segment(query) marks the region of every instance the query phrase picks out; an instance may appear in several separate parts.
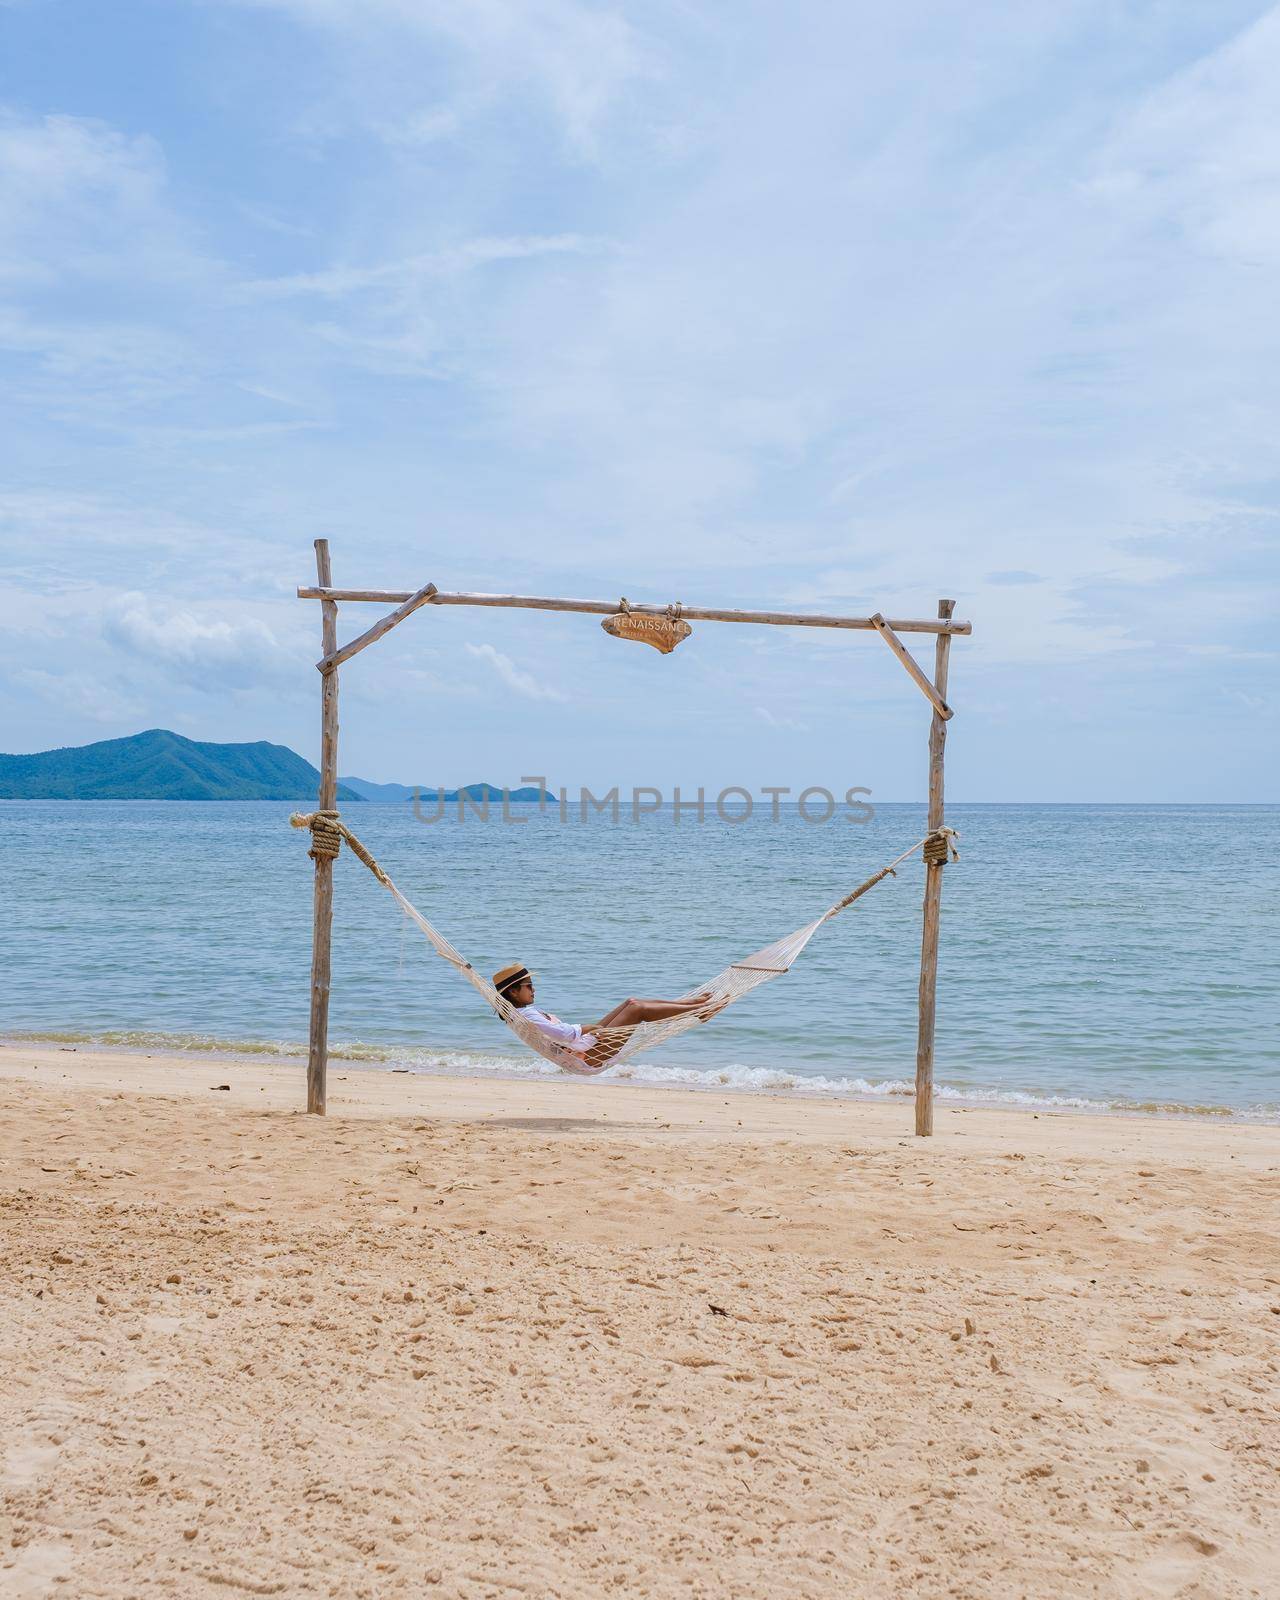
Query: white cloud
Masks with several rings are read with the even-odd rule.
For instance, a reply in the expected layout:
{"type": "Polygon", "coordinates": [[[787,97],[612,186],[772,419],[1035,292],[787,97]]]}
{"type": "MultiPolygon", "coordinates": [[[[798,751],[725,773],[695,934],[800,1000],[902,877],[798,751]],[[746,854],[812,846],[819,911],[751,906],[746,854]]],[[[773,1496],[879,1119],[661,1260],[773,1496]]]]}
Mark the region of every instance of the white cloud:
{"type": "Polygon", "coordinates": [[[1273,8],[1222,46],[1161,85],[1121,120],[1102,152],[1086,190],[1100,205],[1149,229],[1173,223],[1200,249],[1259,266],[1280,264],[1280,126],[1274,113],[1280,73],[1280,9],[1273,8]]]}
{"type": "MultiPolygon", "coordinates": [[[[15,627],[45,611],[50,595],[85,607],[104,606],[121,592],[121,578],[170,576],[180,588],[195,575],[202,588],[233,596],[255,593],[287,597],[293,587],[278,553],[247,527],[221,526],[211,517],[169,510],[154,501],[58,487],[0,492],[0,531],[11,588],[0,588],[0,609],[11,600],[15,627]]],[[[299,559],[309,553],[301,539],[290,558],[299,559]]]]}
{"type": "MultiPolygon", "coordinates": [[[[32,670],[114,686],[163,724],[170,703],[218,714],[209,683],[264,684],[312,737],[317,616],[288,597],[317,532],[332,536],[339,581],[413,587],[417,560],[451,587],[508,587],[757,606],[926,615],[949,593],[976,627],[952,652],[955,697],[966,716],[998,703],[1029,762],[1068,763],[1043,705],[1072,706],[1087,733],[1140,703],[1153,760],[1245,664],[1265,695],[1277,594],[1271,454],[1280,423],[1280,333],[1273,307],[1280,158],[1272,111],[1279,13],[1228,0],[1218,8],[882,7],[814,3],[787,17],[755,0],[688,8],[543,0],[225,0],[216,90],[177,110],[140,80],[128,132],[80,117],[0,118],[0,428],[11,491],[0,504],[18,587],[4,614],[33,646],[32,670]],[[100,626],[122,588],[148,598],[100,626]],[[237,163],[228,189],[208,141],[237,163]]],[[[825,711],[847,694],[842,636],[708,628],[637,697],[635,659],[603,655],[575,702],[630,708],[670,730],[663,751],[711,762],[732,736],[708,717],[723,692],[761,733],[777,707],[801,707],[795,757],[826,759],[825,711]]],[[[468,692],[563,700],[539,680],[548,623],[511,617],[506,656],[481,650],[468,692]]],[[[886,651],[862,640],[868,715],[915,693],[886,651]]],[[[382,723],[373,707],[390,670],[372,659],[351,681],[365,727],[398,750],[392,694],[382,723]]],[[[480,735],[458,701],[431,726],[455,750],[480,735]]],[[[555,759],[568,782],[584,743],[567,741],[555,759]]],[[[468,637],[433,617],[442,653],[468,637]]]]}
{"type": "Polygon", "coordinates": [[[388,142],[412,147],[428,145],[455,137],[462,132],[465,120],[462,108],[445,106],[428,108],[410,114],[404,122],[387,124],[381,131],[388,142]]]}
{"type": "Polygon", "coordinates": [[[6,726],[0,741],[6,748],[43,748],[101,736],[101,728],[123,735],[144,726],[204,726],[211,736],[235,739],[249,717],[260,727],[292,722],[296,709],[315,707],[317,640],[311,636],[306,608],[290,600],[237,599],[234,594],[218,594],[201,607],[162,593],[144,594],[93,581],[82,571],[77,577],[69,571],[36,587],[26,575],[0,589],[0,677],[7,677],[6,726]]]}
{"type": "Polygon", "coordinates": [[[807,724],[785,716],[776,714],[767,707],[763,706],[755,706],[755,712],[758,718],[770,727],[776,730],[795,732],[808,732],[809,728],[807,724]]]}
{"type": "Polygon", "coordinates": [[[97,120],[57,114],[36,119],[0,111],[0,283],[62,283],[81,278],[136,282],[145,262],[150,273],[189,278],[198,260],[172,223],[163,196],[167,173],[159,145],[147,135],[129,136],[97,120]]]}
{"type": "Polygon", "coordinates": [[[567,696],[553,687],[542,684],[529,673],[519,668],[510,658],[487,643],[478,645],[468,642],[464,647],[468,655],[488,665],[504,685],[518,695],[528,699],[561,702],[567,701],[567,696]]]}
{"type": "Polygon", "coordinates": [[[225,270],[202,249],[198,230],[180,215],[168,192],[168,169],[159,145],[147,135],[126,135],[98,120],[61,115],[32,118],[0,110],[0,296],[0,352],[11,356],[3,400],[21,427],[40,415],[61,424],[89,424],[119,431],[131,416],[151,408],[170,409],[226,358],[210,337],[210,305],[221,296],[225,270]]]}
{"type": "Polygon", "coordinates": [[[188,345],[172,334],[142,323],[85,322],[39,318],[0,305],[0,351],[36,357],[42,378],[48,381],[46,393],[57,387],[64,405],[75,395],[82,405],[91,397],[109,394],[111,403],[164,400],[185,386],[184,372],[192,353],[188,345]]]}
{"type": "Polygon", "coordinates": [[[237,608],[226,600],[209,602],[207,611],[200,613],[159,603],[139,592],[126,592],[112,602],[102,624],[107,641],[132,654],[177,673],[186,683],[214,695],[229,687],[246,687],[271,679],[295,683],[301,681],[303,662],[298,646],[288,647],[261,618],[235,615],[237,608]]]}
{"type": "Polygon", "coordinates": [[[581,155],[595,152],[604,127],[634,86],[657,75],[657,51],[619,9],[574,0],[474,0],[461,6],[452,0],[223,0],[227,3],[282,11],[333,34],[340,43],[348,70],[368,74],[368,125],[380,129],[394,128],[397,141],[425,127],[434,138],[433,117],[451,134],[450,112],[428,103],[411,106],[395,124],[388,119],[386,101],[396,74],[387,70],[389,57],[402,69],[406,53],[428,83],[439,70],[441,51],[448,51],[461,88],[452,116],[464,116],[468,108],[528,96],[552,113],[567,143],[581,155]]]}
{"type": "MultiPolygon", "coordinates": [[[[29,667],[16,670],[10,680],[14,689],[20,693],[32,694],[65,714],[116,729],[145,714],[145,701],[119,685],[104,681],[93,674],[77,670],[52,671],[44,668],[29,667]]],[[[49,748],[65,742],[55,735],[49,748]]]]}
{"type": "Polygon", "coordinates": [[[339,298],[364,291],[403,290],[432,279],[444,279],[491,263],[529,259],[549,255],[590,253],[601,249],[601,241],[572,234],[549,236],[474,238],[447,249],[409,258],[363,266],[336,267],[319,272],[246,283],[240,290],[244,295],[267,298],[312,295],[329,298],[339,298]]]}

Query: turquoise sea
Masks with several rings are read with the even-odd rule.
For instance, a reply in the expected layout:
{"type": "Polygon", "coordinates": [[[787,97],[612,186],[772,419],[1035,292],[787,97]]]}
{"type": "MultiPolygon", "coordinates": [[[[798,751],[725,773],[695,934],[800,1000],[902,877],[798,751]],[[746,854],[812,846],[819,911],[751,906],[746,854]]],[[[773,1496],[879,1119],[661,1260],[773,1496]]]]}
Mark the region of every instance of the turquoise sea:
{"type": "MultiPolygon", "coordinates": [[[[958,805],[947,818],[961,832],[961,861],[947,869],[944,889],[937,1045],[938,1092],[946,1099],[1055,1108],[1176,1110],[1280,1120],[1280,970],[1277,963],[1280,806],[958,805]]],[[[306,1039],[312,878],[305,835],[288,828],[284,803],[0,802],[0,877],[7,905],[0,929],[0,1034],[152,1047],[299,1050],[306,1039]]],[[[434,826],[416,820],[411,804],[348,806],[347,817],[404,890],[467,956],[486,969],[518,957],[537,972],[539,1003],[570,1020],[588,1020],[628,994],[675,994],[812,916],[924,833],[923,806],[879,805],[871,822],[808,823],[790,806],[737,825],[662,812],[633,821],[512,807],[519,823],[446,813],[434,826]]],[[[915,861],[821,931],[795,970],[657,1053],[604,1076],[795,1094],[906,1095],[913,1074],[922,869],[915,861]]],[[[387,894],[348,853],[337,864],[332,1036],[335,1052],[353,1061],[415,1070],[542,1075],[555,1069],[528,1055],[404,919],[387,894]]]]}

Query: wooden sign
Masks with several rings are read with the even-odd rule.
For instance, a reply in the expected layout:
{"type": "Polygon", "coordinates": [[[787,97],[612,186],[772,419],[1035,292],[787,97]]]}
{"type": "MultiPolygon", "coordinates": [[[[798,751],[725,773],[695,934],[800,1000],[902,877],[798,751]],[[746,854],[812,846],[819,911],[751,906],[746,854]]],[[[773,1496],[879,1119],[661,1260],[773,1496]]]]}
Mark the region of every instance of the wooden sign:
{"type": "Polygon", "coordinates": [[[626,610],[605,618],[601,625],[605,632],[616,638],[635,640],[649,644],[663,654],[669,654],[692,633],[692,628],[673,611],[663,614],[649,614],[626,610]]]}

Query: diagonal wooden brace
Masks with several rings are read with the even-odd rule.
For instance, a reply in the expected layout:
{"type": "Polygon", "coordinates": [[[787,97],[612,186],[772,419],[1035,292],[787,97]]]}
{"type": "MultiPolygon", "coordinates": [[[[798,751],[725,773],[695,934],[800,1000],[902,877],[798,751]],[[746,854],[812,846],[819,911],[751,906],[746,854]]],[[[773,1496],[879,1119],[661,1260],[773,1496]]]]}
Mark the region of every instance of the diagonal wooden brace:
{"type": "Polygon", "coordinates": [[[869,618],[872,625],[885,641],[941,718],[948,721],[953,715],[952,709],[938,693],[933,684],[903,644],[882,614],[876,613],[869,618]]]}
{"type": "Polygon", "coordinates": [[[436,584],[428,583],[394,611],[386,615],[362,634],[345,645],[322,658],[316,665],[320,673],[328,673],[366,647],[382,637],[421,606],[429,602],[438,592],[436,584]]]}

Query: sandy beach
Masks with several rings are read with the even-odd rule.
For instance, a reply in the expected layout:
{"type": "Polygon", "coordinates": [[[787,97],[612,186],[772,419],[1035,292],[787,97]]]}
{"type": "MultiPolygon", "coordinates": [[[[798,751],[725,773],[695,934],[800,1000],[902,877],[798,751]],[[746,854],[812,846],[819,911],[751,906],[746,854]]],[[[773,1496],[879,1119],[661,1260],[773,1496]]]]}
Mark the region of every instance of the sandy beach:
{"type": "Polygon", "coordinates": [[[568,1081],[508,1083],[334,1069],[328,1119],[302,1116],[299,1066],[10,1045],[0,1048],[4,1276],[0,1592],[7,1596],[558,1596],[875,1597],[1269,1597],[1279,1594],[1280,1159],[1273,1127],[943,1109],[932,1142],[909,1137],[910,1107],[717,1095],[568,1081]]]}

